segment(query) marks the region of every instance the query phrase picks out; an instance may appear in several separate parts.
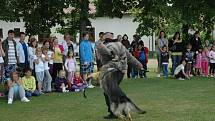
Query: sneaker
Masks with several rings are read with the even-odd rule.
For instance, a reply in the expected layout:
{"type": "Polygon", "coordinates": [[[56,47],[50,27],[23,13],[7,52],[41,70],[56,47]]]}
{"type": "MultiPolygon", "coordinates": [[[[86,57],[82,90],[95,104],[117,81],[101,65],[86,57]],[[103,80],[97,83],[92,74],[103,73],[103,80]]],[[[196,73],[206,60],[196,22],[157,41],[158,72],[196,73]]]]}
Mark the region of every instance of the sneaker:
{"type": "Polygon", "coordinates": [[[23,102],[30,102],[30,100],[25,97],[20,100],[23,102]]]}
{"type": "Polygon", "coordinates": [[[38,93],[41,95],[45,94],[41,91],[41,92],[38,93]]]}
{"type": "Polygon", "coordinates": [[[81,90],[79,89],[75,89],[75,92],[79,92],[81,90]]]}
{"type": "Polygon", "coordinates": [[[160,78],[162,76],[159,74],[157,74],[157,77],[160,78]]]}
{"type": "Polygon", "coordinates": [[[66,87],[63,87],[62,90],[62,92],[66,92],[66,87]]]}
{"type": "Polygon", "coordinates": [[[8,100],[8,104],[12,104],[13,101],[10,97],[8,100]]]}
{"type": "Polygon", "coordinates": [[[87,88],[94,88],[95,86],[94,87],[92,84],[87,86],[89,87],[87,88]]]}
{"type": "Polygon", "coordinates": [[[183,78],[178,78],[178,80],[186,80],[183,78]]]}

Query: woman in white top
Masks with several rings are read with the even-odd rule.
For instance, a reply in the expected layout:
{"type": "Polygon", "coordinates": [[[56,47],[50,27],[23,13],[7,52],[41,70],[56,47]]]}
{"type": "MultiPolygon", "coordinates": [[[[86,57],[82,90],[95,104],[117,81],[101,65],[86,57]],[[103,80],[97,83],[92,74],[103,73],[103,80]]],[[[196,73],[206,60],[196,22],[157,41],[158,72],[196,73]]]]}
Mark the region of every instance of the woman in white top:
{"type": "Polygon", "coordinates": [[[158,41],[157,39],[155,46],[156,44],[156,48],[157,60],[158,64],[157,71],[157,77],[160,77],[160,74],[162,69],[161,56],[162,51],[163,52],[162,48],[164,45],[167,46],[167,52],[168,50],[168,40],[166,39],[166,35],[164,31],[161,31],[159,36],[158,41]]]}
{"type": "Polygon", "coordinates": [[[37,40],[35,38],[31,38],[30,40],[29,47],[29,59],[30,67],[34,73],[34,58],[37,46],[37,40]]]}
{"type": "Polygon", "coordinates": [[[5,55],[4,51],[2,47],[2,43],[0,38],[0,82],[2,83],[4,79],[3,77],[4,73],[4,62],[3,58],[5,55]]]}
{"type": "Polygon", "coordinates": [[[49,68],[49,72],[51,76],[53,74],[53,70],[54,56],[54,51],[52,45],[53,47],[53,42],[50,40],[46,40],[45,42],[44,40],[43,47],[43,48],[48,50],[47,55],[48,53],[49,62],[48,64],[49,68]]]}

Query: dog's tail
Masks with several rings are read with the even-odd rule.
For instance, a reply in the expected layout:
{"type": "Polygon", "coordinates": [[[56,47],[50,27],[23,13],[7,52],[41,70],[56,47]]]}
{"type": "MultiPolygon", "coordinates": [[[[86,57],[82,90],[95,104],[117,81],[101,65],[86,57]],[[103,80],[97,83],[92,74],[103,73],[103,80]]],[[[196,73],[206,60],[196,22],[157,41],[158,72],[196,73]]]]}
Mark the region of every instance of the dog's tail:
{"type": "Polygon", "coordinates": [[[128,102],[127,102],[130,109],[130,110],[139,114],[145,114],[147,112],[141,109],[137,106],[129,99],[128,102]]]}

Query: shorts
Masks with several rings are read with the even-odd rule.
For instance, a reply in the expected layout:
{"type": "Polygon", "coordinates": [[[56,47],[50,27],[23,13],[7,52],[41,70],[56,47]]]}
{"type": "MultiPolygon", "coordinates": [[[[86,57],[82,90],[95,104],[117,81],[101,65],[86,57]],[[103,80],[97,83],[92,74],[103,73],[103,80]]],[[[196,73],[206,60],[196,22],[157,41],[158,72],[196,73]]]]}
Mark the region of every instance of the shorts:
{"type": "Polygon", "coordinates": [[[93,62],[88,63],[86,65],[82,64],[81,65],[81,71],[80,69],[81,73],[85,74],[88,73],[93,73],[94,66],[93,62]]]}
{"type": "Polygon", "coordinates": [[[43,82],[44,78],[44,71],[40,72],[36,72],[36,78],[38,82],[43,82]]]}

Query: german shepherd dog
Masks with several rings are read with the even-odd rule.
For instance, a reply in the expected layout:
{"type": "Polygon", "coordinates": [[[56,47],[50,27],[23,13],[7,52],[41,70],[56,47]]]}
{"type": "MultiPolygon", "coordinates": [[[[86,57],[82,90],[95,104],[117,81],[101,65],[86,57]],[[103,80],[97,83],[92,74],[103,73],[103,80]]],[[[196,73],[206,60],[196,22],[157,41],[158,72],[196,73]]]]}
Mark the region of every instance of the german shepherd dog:
{"type": "Polygon", "coordinates": [[[135,112],[139,114],[143,114],[147,112],[142,110],[134,104],[126,95],[121,89],[119,86],[120,83],[123,79],[124,74],[119,70],[114,68],[109,68],[102,76],[100,81],[101,87],[104,91],[104,93],[108,96],[111,110],[116,116],[124,121],[132,121],[131,112],[135,112]]]}

